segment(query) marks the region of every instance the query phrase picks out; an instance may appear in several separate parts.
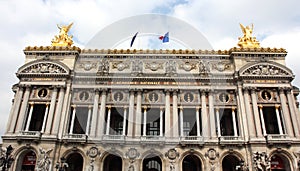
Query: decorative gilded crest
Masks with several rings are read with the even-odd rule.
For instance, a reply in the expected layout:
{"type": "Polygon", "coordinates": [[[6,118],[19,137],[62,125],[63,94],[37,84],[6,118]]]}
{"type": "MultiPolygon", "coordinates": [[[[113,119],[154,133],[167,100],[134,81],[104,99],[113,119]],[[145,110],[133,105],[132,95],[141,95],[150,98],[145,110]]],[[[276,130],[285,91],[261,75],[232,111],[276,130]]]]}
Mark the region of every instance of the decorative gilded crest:
{"type": "Polygon", "coordinates": [[[57,25],[60,31],[58,36],[57,34],[52,41],[52,46],[68,46],[70,47],[73,43],[73,39],[72,41],[73,36],[71,34],[69,37],[68,32],[69,31],[73,24],[73,23],[70,24],[65,26],[61,26],[57,25]]]}
{"type": "Polygon", "coordinates": [[[253,30],[253,24],[251,24],[251,28],[249,25],[247,26],[246,27],[241,24],[240,25],[241,29],[244,35],[242,36],[244,37],[239,37],[238,47],[239,45],[242,48],[258,48],[260,47],[260,43],[255,39],[257,38],[252,36],[253,30]]]}

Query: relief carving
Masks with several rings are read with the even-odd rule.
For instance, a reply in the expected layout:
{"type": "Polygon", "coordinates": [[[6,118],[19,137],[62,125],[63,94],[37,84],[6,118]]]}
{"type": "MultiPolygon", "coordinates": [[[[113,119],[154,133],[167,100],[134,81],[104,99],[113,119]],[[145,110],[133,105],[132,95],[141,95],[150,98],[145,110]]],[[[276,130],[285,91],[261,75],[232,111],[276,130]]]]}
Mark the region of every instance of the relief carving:
{"type": "Polygon", "coordinates": [[[119,62],[115,62],[112,64],[112,68],[115,69],[117,69],[119,71],[123,71],[125,69],[129,68],[129,64],[125,62],[121,61],[117,61],[119,62]]]}
{"type": "Polygon", "coordinates": [[[98,74],[101,75],[108,75],[109,71],[109,61],[106,59],[102,59],[99,63],[98,70],[98,74]]]}
{"type": "Polygon", "coordinates": [[[176,61],[171,60],[167,62],[166,63],[166,76],[171,76],[176,75],[177,71],[176,66],[176,61]]]}
{"type": "Polygon", "coordinates": [[[143,62],[140,60],[133,60],[132,63],[132,75],[141,75],[143,70],[143,62]]]}
{"type": "Polygon", "coordinates": [[[283,70],[278,67],[267,64],[262,64],[260,65],[256,65],[249,68],[242,73],[242,75],[259,75],[263,76],[274,75],[278,76],[279,75],[281,76],[290,75],[289,73],[283,70]]]}
{"type": "Polygon", "coordinates": [[[21,71],[21,73],[67,73],[67,71],[61,67],[55,64],[51,63],[37,63],[39,64],[35,64],[28,67],[21,71]]]}
{"type": "Polygon", "coordinates": [[[180,64],[179,68],[185,70],[186,71],[190,71],[194,69],[196,69],[196,64],[194,63],[186,62],[182,64],[180,64]]]}
{"type": "Polygon", "coordinates": [[[84,62],[80,64],[79,67],[84,69],[85,71],[89,71],[94,68],[96,68],[97,64],[95,63],[88,62],[84,62]]]}
{"type": "Polygon", "coordinates": [[[156,71],[160,69],[163,69],[163,65],[161,63],[153,62],[151,63],[146,63],[146,64],[145,68],[148,69],[153,70],[151,71],[156,71]]]}
{"type": "Polygon", "coordinates": [[[39,148],[39,156],[36,167],[37,167],[36,170],[39,171],[48,171],[51,163],[50,157],[50,153],[54,150],[53,149],[45,150],[41,148],[39,148]]]}
{"type": "Polygon", "coordinates": [[[222,72],[231,68],[231,64],[229,63],[220,62],[212,64],[212,68],[218,71],[222,72]]]}
{"type": "Polygon", "coordinates": [[[256,171],[269,171],[270,169],[270,164],[271,166],[270,162],[271,164],[268,154],[265,152],[257,152],[253,154],[254,167],[256,171]]]}
{"type": "Polygon", "coordinates": [[[203,62],[202,59],[199,63],[199,74],[206,74],[210,72],[210,66],[209,62],[203,62]]]}

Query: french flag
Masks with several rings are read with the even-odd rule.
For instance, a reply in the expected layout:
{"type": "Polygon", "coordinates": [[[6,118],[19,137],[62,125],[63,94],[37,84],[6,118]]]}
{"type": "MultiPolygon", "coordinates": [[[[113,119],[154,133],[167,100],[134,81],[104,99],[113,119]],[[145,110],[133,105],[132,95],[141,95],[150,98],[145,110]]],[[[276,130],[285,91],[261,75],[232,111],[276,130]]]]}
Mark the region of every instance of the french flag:
{"type": "Polygon", "coordinates": [[[164,36],[160,36],[159,39],[162,40],[163,43],[169,42],[169,32],[167,32],[164,36]]]}

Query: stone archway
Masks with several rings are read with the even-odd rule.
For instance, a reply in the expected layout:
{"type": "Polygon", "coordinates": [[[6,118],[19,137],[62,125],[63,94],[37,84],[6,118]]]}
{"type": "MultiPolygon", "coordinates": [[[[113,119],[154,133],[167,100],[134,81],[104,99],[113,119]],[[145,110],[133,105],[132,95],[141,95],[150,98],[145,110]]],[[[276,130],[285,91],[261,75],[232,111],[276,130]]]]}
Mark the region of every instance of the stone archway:
{"type": "Polygon", "coordinates": [[[147,156],[143,161],[143,167],[142,171],[162,171],[162,162],[159,156],[151,155],[149,156],[147,156]]]}
{"type": "Polygon", "coordinates": [[[240,161],[241,160],[237,157],[233,155],[228,155],[224,157],[222,161],[222,171],[236,171],[238,164],[239,166],[240,161]]]}
{"type": "Polygon", "coordinates": [[[182,164],[182,170],[185,171],[189,170],[190,171],[202,171],[202,164],[200,160],[197,156],[193,155],[188,155],[183,159],[182,164]]]}
{"type": "Polygon", "coordinates": [[[15,170],[20,171],[35,171],[36,159],[36,153],[34,151],[30,150],[28,150],[24,151],[21,155],[20,153],[20,156],[17,162],[17,169],[15,170]]]}
{"type": "Polygon", "coordinates": [[[66,161],[68,164],[68,166],[67,171],[83,171],[83,156],[82,158],[81,154],[77,153],[73,153],[69,155],[68,155],[66,159],[66,161]]]}
{"type": "Polygon", "coordinates": [[[288,159],[284,156],[279,154],[276,154],[271,156],[271,171],[291,171],[291,168],[289,163],[290,163],[288,159]]]}
{"type": "Polygon", "coordinates": [[[110,154],[105,158],[103,167],[103,171],[122,171],[122,158],[118,156],[111,154],[110,154]]]}

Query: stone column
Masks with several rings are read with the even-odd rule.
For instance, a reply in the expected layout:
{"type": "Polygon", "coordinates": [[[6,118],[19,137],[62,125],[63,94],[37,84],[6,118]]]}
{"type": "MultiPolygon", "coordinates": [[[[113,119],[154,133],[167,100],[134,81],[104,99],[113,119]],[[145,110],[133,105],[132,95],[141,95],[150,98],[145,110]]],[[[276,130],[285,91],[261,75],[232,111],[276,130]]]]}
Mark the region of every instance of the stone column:
{"type": "Polygon", "coordinates": [[[143,136],[146,136],[146,131],[147,117],[147,108],[148,107],[144,106],[143,120],[143,136]]]}
{"type": "Polygon", "coordinates": [[[127,113],[127,106],[124,106],[123,120],[123,128],[122,135],[125,136],[126,136],[126,127],[127,113]]]}
{"type": "Polygon", "coordinates": [[[61,113],[62,113],[61,118],[60,122],[59,120],[60,130],[59,128],[58,133],[57,138],[61,139],[63,136],[63,134],[67,134],[68,133],[69,119],[71,111],[70,110],[71,96],[72,98],[71,91],[71,82],[67,83],[65,87],[66,87],[66,91],[64,97],[64,104],[63,102],[61,113]]]}
{"type": "Polygon", "coordinates": [[[142,103],[142,92],[140,89],[137,93],[136,111],[135,120],[136,118],[135,123],[135,137],[140,137],[141,135],[141,131],[142,115],[141,111],[142,109],[141,105],[142,103]]]}
{"type": "Polygon", "coordinates": [[[13,107],[11,109],[10,115],[8,120],[7,127],[7,132],[9,133],[13,133],[15,129],[17,123],[17,119],[19,112],[22,98],[24,91],[23,93],[23,88],[20,84],[17,91],[17,92],[14,98],[13,107]]]}
{"type": "Polygon", "coordinates": [[[279,108],[280,106],[279,105],[275,105],[276,115],[277,120],[278,124],[279,131],[280,135],[283,135],[283,128],[281,122],[280,113],[279,112],[279,108]]]}
{"type": "Polygon", "coordinates": [[[52,126],[54,114],[55,107],[56,103],[57,93],[57,88],[56,85],[53,89],[53,93],[52,91],[50,106],[49,113],[47,120],[47,124],[45,134],[50,134],[50,133],[52,126]]]}
{"type": "Polygon", "coordinates": [[[180,136],[182,137],[186,135],[184,135],[183,126],[183,108],[184,107],[180,106],[180,115],[179,113],[180,117],[180,136]]]}
{"type": "Polygon", "coordinates": [[[200,116],[198,115],[200,115],[199,111],[199,107],[196,107],[196,122],[197,126],[196,124],[197,130],[197,135],[198,137],[201,136],[200,131],[200,116]]]}
{"type": "Polygon", "coordinates": [[[86,128],[86,135],[88,136],[90,132],[90,128],[89,130],[90,126],[91,116],[92,110],[92,106],[88,106],[88,114],[86,128]]]}
{"type": "Polygon", "coordinates": [[[106,100],[107,92],[104,88],[104,90],[102,90],[101,97],[100,112],[98,119],[97,126],[97,136],[95,137],[102,137],[103,133],[104,135],[105,118],[106,104],[106,100]]]}
{"type": "Polygon", "coordinates": [[[293,125],[291,120],[290,113],[287,106],[286,97],[284,91],[284,89],[279,89],[279,93],[281,105],[282,111],[283,112],[282,115],[286,128],[287,134],[292,137],[294,136],[293,128],[292,125],[293,125]]]}
{"type": "Polygon", "coordinates": [[[127,135],[130,137],[133,137],[134,121],[135,123],[134,112],[134,96],[135,94],[133,90],[130,90],[129,101],[129,106],[128,121],[128,131],[127,135]]]}
{"type": "Polygon", "coordinates": [[[160,107],[160,135],[162,138],[163,134],[163,107],[160,107]]]}
{"type": "Polygon", "coordinates": [[[206,98],[206,94],[205,91],[201,91],[201,112],[202,120],[201,118],[202,122],[202,136],[206,139],[208,136],[209,138],[209,130],[210,126],[209,124],[209,120],[207,116],[206,98]]]}
{"type": "Polygon", "coordinates": [[[173,126],[172,124],[173,132],[173,137],[177,138],[178,136],[179,138],[178,126],[179,128],[178,111],[178,105],[177,100],[178,102],[177,92],[175,91],[173,91],[173,126]]]}
{"type": "Polygon", "coordinates": [[[232,111],[232,119],[233,123],[234,135],[236,138],[238,136],[237,129],[236,116],[235,109],[233,106],[232,111]]]}
{"type": "Polygon", "coordinates": [[[96,134],[97,126],[99,127],[100,125],[99,124],[97,125],[98,116],[99,104],[99,90],[97,89],[96,88],[95,93],[93,107],[92,116],[91,125],[91,129],[90,136],[95,137],[96,137],[96,134]]]}
{"type": "Polygon", "coordinates": [[[49,103],[46,103],[46,108],[44,116],[43,121],[41,132],[42,133],[44,133],[47,122],[47,120],[49,113],[49,103]]]}
{"type": "Polygon", "coordinates": [[[248,125],[249,131],[250,138],[251,137],[255,137],[256,135],[254,122],[253,115],[250,104],[249,90],[248,89],[244,89],[244,100],[246,111],[245,116],[246,114],[247,124],[245,125],[248,125]]]}
{"type": "Polygon", "coordinates": [[[33,111],[34,105],[34,103],[32,102],[28,103],[30,104],[30,108],[27,120],[25,131],[29,131],[29,128],[30,124],[33,111]]]}
{"type": "Polygon", "coordinates": [[[31,89],[30,86],[27,86],[24,94],[23,100],[22,102],[20,111],[16,127],[16,132],[18,132],[22,130],[26,120],[26,112],[28,104],[29,97],[31,89]]]}
{"type": "Polygon", "coordinates": [[[64,87],[61,87],[59,93],[57,107],[55,112],[54,121],[52,133],[53,134],[55,135],[58,134],[59,129],[60,125],[60,121],[62,117],[61,118],[62,112],[62,108],[64,103],[65,89],[64,87]]]}
{"type": "Polygon", "coordinates": [[[214,108],[213,99],[214,101],[212,91],[210,91],[208,95],[209,96],[208,100],[209,98],[209,108],[210,124],[210,132],[211,138],[215,138],[216,137],[216,133],[215,118],[214,108]]]}
{"type": "Polygon", "coordinates": [[[165,137],[171,137],[171,132],[170,119],[168,118],[172,118],[170,116],[170,94],[169,90],[166,90],[165,99],[166,100],[165,103],[165,119],[166,117],[165,122],[165,137]]]}
{"type": "Polygon", "coordinates": [[[110,126],[111,112],[111,106],[108,106],[107,118],[106,127],[106,135],[109,135],[110,126]]]}
{"type": "MultiPolygon", "coordinates": [[[[237,100],[237,109],[238,113],[236,113],[235,121],[239,123],[239,125],[235,124],[236,131],[239,130],[240,136],[245,138],[246,141],[250,140],[249,139],[249,132],[248,127],[249,129],[247,122],[247,116],[246,112],[244,99],[243,96],[242,86],[239,82],[238,86],[238,90],[236,94],[237,100]]],[[[239,135],[237,134],[236,134],[237,136],[239,135]]]]}
{"type": "Polygon", "coordinates": [[[257,138],[258,137],[262,137],[262,128],[260,120],[260,117],[257,104],[257,97],[255,89],[252,89],[251,92],[252,107],[253,107],[254,118],[256,129],[257,138]]]}
{"type": "Polygon", "coordinates": [[[219,137],[223,136],[221,134],[220,121],[220,117],[219,108],[216,108],[216,113],[217,127],[218,137],[219,137]]]}
{"type": "Polygon", "coordinates": [[[299,130],[298,123],[297,114],[293,104],[294,102],[291,92],[291,90],[287,90],[287,96],[288,100],[289,108],[291,114],[291,118],[293,125],[294,129],[295,137],[299,137],[299,130]]]}
{"type": "Polygon", "coordinates": [[[263,113],[263,109],[262,111],[263,106],[261,105],[259,105],[259,107],[260,111],[259,109],[260,113],[261,124],[263,124],[261,126],[263,131],[263,135],[266,136],[267,134],[265,124],[263,113]]]}
{"type": "Polygon", "coordinates": [[[74,105],[72,106],[73,108],[71,119],[70,127],[69,134],[73,134],[74,125],[76,112],[76,106],[74,105]]]}

